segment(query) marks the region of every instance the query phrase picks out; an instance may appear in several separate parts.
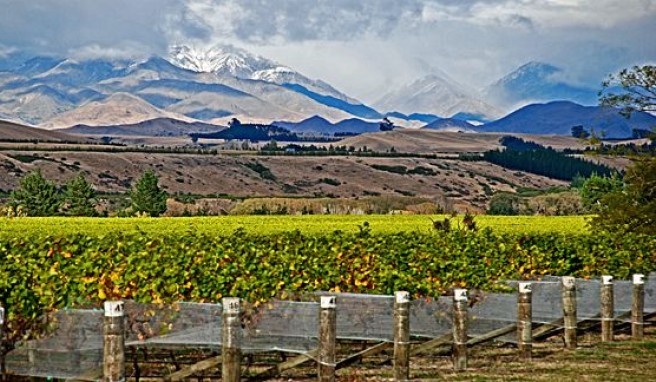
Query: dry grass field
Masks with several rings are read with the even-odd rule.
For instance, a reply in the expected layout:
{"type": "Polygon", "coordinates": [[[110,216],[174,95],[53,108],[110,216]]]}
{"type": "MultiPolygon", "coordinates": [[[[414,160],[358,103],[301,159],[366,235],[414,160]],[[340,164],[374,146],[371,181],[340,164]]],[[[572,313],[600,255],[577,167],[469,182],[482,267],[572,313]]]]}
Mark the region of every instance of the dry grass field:
{"type": "Polygon", "coordinates": [[[530,188],[547,188],[565,184],[564,182],[527,173],[508,170],[485,162],[413,158],[304,157],[222,156],[174,154],[77,152],[37,152],[1,151],[0,159],[0,190],[11,190],[18,186],[21,175],[39,167],[45,176],[61,184],[81,172],[100,192],[126,192],[146,169],[153,169],[160,177],[160,184],[170,193],[180,192],[198,194],[224,194],[243,197],[264,196],[321,197],[359,197],[377,195],[415,196],[442,199],[446,196],[456,204],[476,209],[483,208],[494,190],[511,191],[521,187],[530,188]],[[412,174],[394,173],[395,165],[419,172],[412,174]]]}

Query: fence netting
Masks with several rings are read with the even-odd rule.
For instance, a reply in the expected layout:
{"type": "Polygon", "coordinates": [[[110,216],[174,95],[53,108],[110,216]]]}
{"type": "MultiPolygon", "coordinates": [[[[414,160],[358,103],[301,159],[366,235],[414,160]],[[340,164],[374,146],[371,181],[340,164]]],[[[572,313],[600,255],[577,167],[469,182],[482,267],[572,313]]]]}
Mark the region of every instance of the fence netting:
{"type": "MultiPolygon", "coordinates": [[[[242,326],[242,350],[245,355],[266,352],[280,352],[312,355],[318,346],[320,305],[318,301],[321,296],[331,295],[336,297],[336,335],[339,340],[380,342],[392,342],[394,330],[394,296],[320,292],[276,300],[254,306],[244,303],[242,326]]],[[[103,311],[98,309],[63,309],[43,317],[46,326],[39,338],[19,343],[6,357],[6,369],[9,374],[62,379],[99,380],[102,370],[103,326],[103,311]]],[[[134,349],[202,349],[212,354],[219,354],[222,346],[222,308],[220,304],[185,303],[165,304],[143,304],[127,301],[125,307],[126,347],[134,349]]],[[[512,327],[517,322],[517,293],[487,293],[472,291],[469,296],[469,336],[474,337],[496,332],[507,332],[496,339],[506,342],[516,342],[516,335],[512,327]]],[[[410,303],[410,335],[416,342],[452,334],[453,299],[450,295],[436,298],[415,298],[410,303]]],[[[563,326],[562,286],[560,277],[545,277],[541,280],[532,282],[532,312],[534,325],[548,324],[555,328],[563,326]]],[[[600,320],[601,298],[601,282],[596,279],[576,279],[578,322],[594,322],[600,320]]],[[[614,280],[614,317],[619,322],[629,322],[632,302],[633,285],[631,280],[614,280]]],[[[645,279],[645,315],[656,314],[656,273],[645,279]]]]}

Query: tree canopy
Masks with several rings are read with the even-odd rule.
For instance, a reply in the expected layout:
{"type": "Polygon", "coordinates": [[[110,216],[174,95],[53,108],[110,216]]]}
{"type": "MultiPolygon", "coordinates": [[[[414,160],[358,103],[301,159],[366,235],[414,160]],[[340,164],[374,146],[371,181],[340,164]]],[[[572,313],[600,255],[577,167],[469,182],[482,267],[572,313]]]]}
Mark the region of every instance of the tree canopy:
{"type": "Polygon", "coordinates": [[[137,182],[134,188],[130,193],[133,213],[145,213],[152,217],[156,217],[165,212],[167,207],[166,205],[167,195],[165,191],[161,190],[158,184],[159,178],[152,170],[147,170],[137,182]]]}
{"type": "Polygon", "coordinates": [[[648,65],[636,66],[630,69],[623,69],[619,73],[610,75],[607,80],[602,83],[602,89],[599,93],[601,105],[616,107],[621,108],[621,113],[626,116],[630,116],[634,111],[656,112],[656,66],[648,65]]]}
{"type": "Polygon", "coordinates": [[[43,177],[40,168],[29,173],[21,179],[19,187],[11,193],[9,203],[13,208],[22,207],[23,211],[29,216],[52,216],[56,214],[60,205],[60,199],[58,190],[55,184],[43,177]]]}
{"type": "Polygon", "coordinates": [[[65,214],[69,216],[96,216],[97,214],[95,207],[95,191],[82,174],[80,174],[69,181],[66,185],[64,194],[65,206],[65,214]]]}

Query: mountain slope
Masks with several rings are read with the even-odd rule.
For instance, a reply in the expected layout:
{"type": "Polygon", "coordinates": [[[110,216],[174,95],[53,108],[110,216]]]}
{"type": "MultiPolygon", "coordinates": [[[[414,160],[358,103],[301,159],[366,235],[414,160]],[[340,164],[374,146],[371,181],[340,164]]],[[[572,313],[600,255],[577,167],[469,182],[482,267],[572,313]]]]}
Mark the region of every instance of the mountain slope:
{"type": "Polygon", "coordinates": [[[535,134],[571,135],[571,130],[573,126],[581,125],[588,131],[594,130],[598,135],[603,135],[608,138],[626,138],[632,136],[632,129],[649,129],[656,125],[656,117],[650,114],[641,112],[633,114],[630,119],[625,118],[619,114],[619,110],[613,108],[593,106],[584,106],[568,101],[556,101],[544,104],[533,104],[522,108],[501,119],[477,128],[480,132],[501,132],[535,134]]]}
{"type": "Polygon", "coordinates": [[[475,92],[469,90],[464,86],[449,78],[445,75],[429,75],[405,86],[392,90],[378,101],[374,103],[374,107],[379,110],[390,111],[396,111],[406,114],[416,113],[431,114],[441,116],[452,116],[459,113],[465,113],[478,116],[484,120],[493,119],[501,115],[499,110],[478,98],[475,92]]]}
{"type": "Polygon", "coordinates": [[[148,120],[133,124],[102,126],[95,126],[79,125],[57,131],[62,132],[81,135],[124,136],[188,136],[189,133],[208,132],[215,132],[223,129],[225,127],[197,122],[186,122],[169,118],[158,118],[156,119],[148,120]]]}
{"type": "Polygon", "coordinates": [[[485,89],[484,94],[486,98],[505,108],[525,105],[532,102],[545,102],[557,100],[567,100],[585,105],[595,105],[597,101],[596,90],[568,84],[563,70],[550,64],[535,62],[529,62],[510,73],[485,89]]]}
{"type": "Polygon", "coordinates": [[[222,77],[235,77],[241,79],[247,79],[260,80],[281,85],[286,84],[298,84],[314,92],[334,97],[350,103],[357,102],[324,82],[310,79],[288,67],[276,62],[229,45],[218,45],[210,49],[203,50],[183,45],[171,47],[170,56],[171,62],[183,68],[198,72],[207,72],[214,73],[222,77]]]}
{"type": "Polygon", "coordinates": [[[82,124],[92,126],[97,126],[123,124],[134,124],[146,120],[165,117],[174,119],[192,121],[188,117],[159,109],[140,98],[127,93],[116,93],[101,101],[91,102],[71,111],[66,112],[55,117],[42,124],[41,127],[51,129],[68,127],[82,124]]]}
{"type": "Polygon", "coordinates": [[[435,130],[439,131],[460,132],[476,132],[476,128],[474,125],[462,120],[454,119],[440,119],[424,126],[422,129],[435,130]]]}
{"type": "Polygon", "coordinates": [[[280,121],[271,123],[274,125],[285,128],[295,133],[318,134],[334,135],[336,133],[346,133],[359,134],[367,132],[375,132],[379,131],[379,124],[365,121],[355,118],[346,119],[336,123],[333,123],[319,116],[314,116],[296,123],[280,121]]]}

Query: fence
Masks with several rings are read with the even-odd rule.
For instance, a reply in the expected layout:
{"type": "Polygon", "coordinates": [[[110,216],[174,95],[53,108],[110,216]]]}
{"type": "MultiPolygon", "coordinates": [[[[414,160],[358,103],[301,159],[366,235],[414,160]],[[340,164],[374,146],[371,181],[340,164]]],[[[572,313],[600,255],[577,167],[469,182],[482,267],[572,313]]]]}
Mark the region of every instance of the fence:
{"type": "Polygon", "coordinates": [[[236,298],[224,298],[221,304],[178,303],[169,305],[138,304],[134,302],[106,302],[103,310],[65,309],[48,316],[43,338],[20,343],[4,357],[5,372],[10,375],[82,380],[124,381],[127,365],[131,368],[131,377],[144,377],[145,364],[150,370],[166,364],[162,359],[168,357],[174,366],[157,374],[166,381],[176,381],[192,376],[220,377],[227,381],[239,381],[243,369],[241,361],[256,355],[276,353],[286,355],[281,361],[252,373],[260,377],[275,376],[291,368],[315,361],[320,381],[334,381],[336,370],[357,363],[361,358],[392,350],[395,380],[407,380],[410,372],[409,358],[422,353],[452,354],[454,369],[467,369],[469,347],[492,340],[515,344],[522,359],[530,360],[533,342],[563,332],[566,348],[576,349],[577,335],[586,330],[601,327],[601,341],[612,341],[614,330],[621,325],[630,326],[634,340],[642,340],[644,321],[656,315],[656,275],[647,278],[636,274],[632,280],[614,281],[609,275],[597,280],[550,277],[538,281],[510,283],[517,292],[504,294],[473,292],[457,288],[452,296],[410,300],[407,292],[398,292],[393,296],[368,295],[325,292],[299,296],[293,300],[276,300],[254,308],[236,298]],[[337,344],[345,342],[367,344],[349,352],[337,352],[337,344]],[[203,374],[220,367],[221,375],[203,374]],[[154,362],[155,353],[161,357],[154,362]]]}

